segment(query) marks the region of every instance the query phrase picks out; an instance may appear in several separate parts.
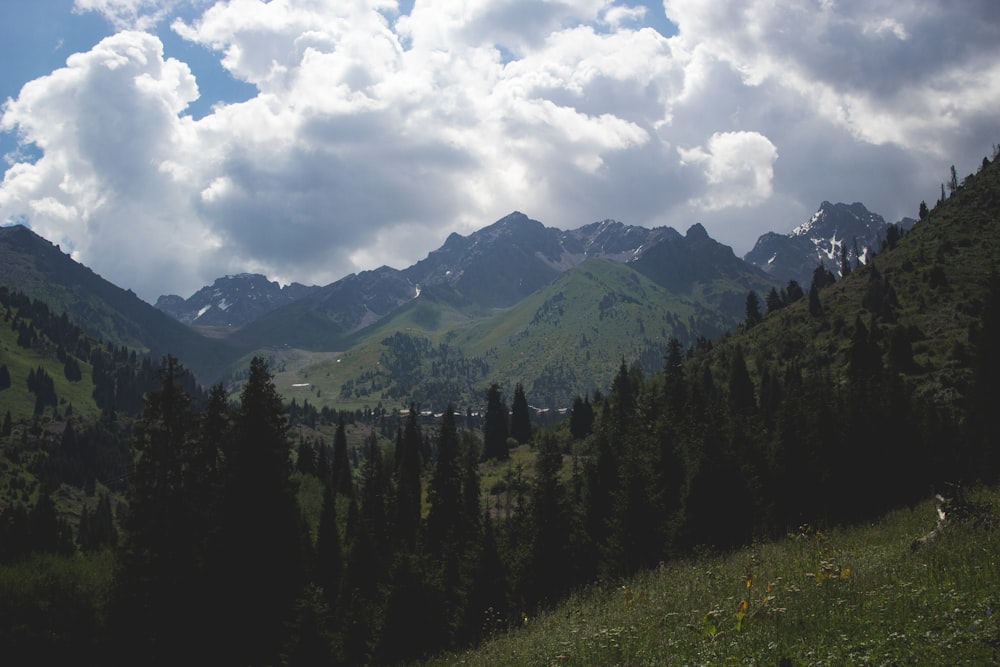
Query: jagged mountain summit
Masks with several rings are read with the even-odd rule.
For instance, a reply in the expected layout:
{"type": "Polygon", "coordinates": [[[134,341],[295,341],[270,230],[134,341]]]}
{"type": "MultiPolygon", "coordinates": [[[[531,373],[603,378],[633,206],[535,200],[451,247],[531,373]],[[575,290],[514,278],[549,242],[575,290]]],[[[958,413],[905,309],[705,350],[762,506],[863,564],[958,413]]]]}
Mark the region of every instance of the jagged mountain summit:
{"type": "Polygon", "coordinates": [[[649,229],[612,220],[599,221],[568,232],[547,226],[517,211],[466,237],[452,233],[440,248],[430,253],[428,257],[401,272],[409,283],[425,287],[445,286],[462,295],[464,299],[483,307],[503,307],[510,306],[549,282],[562,273],[589,258],[603,258],[626,262],[637,258],[644,249],[665,237],[679,237],[676,231],[668,228],[649,229]]]}
{"type": "Polygon", "coordinates": [[[158,298],[155,307],[185,324],[196,326],[243,326],[280,307],[298,300],[319,289],[315,286],[306,286],[298,283],[282,286],[260,274],[243,273],[236,275],[229,275],[216,279],[213,285],[202,288],[186,299],[176,295],[163,295],[158,298]]]}
{"type": "MultiPolygon", "coordinates": [[[[881,215],[871,212],[861,203],[846,204],[824,201],[810,219],[785,235],[772,232],[760,236],[753,249],[744,256],[745,261],[757,266],[778,281],[794,280],[807,287],[815,269],[821,264],[838,277],[842,277],[841,262],[843,249],[847,254],[847,259],[851,266],[866,262],[872,252],[878,251],[890,225],[881,215]]],[[[916,220],[907,218],[897,224],[905,228],[911,227],[916,220]]]]}
{"type": "MultiPolygon", "coordinates": [[[[283,287],[256,273],[218,278],[213,285],[204,287],[187,299],[172,294],[159,297],[155,307],[186,324],[198,326],[242,326],[303,298],[313,297],[300,308],[327,313],[339,330],[349,331],[374,322],[427,289],[458,304],[486,309],[510,306],[587,258],[605,258],[623,262],[635,261],[647,249],[666,239],[675,240],[683,238],[671,228],[649,229],[612,220],[598,221],[568,232],[548,227],[519,212],[515,212],[468,236],[452,233],[441,247],[403,271],[387,267],[353,274],[324,287],[307,287],[297,283],[283,287]]],[[[281,317],[295,317],[294,310],[281,317]]]]}
{"type": "Polygon", "coordinates": [[[334,349],[350,335],[380,320],[416,298],[431,299],[450,308],[457,317],[485,317],[496,310],[511,307],[588,259],[606,259],[624,263],[654,280],[671,279],[671,290],[689,290],[696,284],[724,278],[727,286],[708,291],[712,307],[742,309],[746,291],[772,286],[766,274],[738,259],[731,249],[710,239],[698,224],[685,237],[670,227],[646,228],[610,220],[598,221],[570,231],[547,227],[519,212],[515,212],[469,235],[450,234],[442,246],[417,263],[403,270],[385,267],[348,276],[263,317],[234,334],[235,341],[250,347],[278,345],[311,349],[334,349]],[[661,267],[663,262],[682,261],[685,266],[699,268],[682,279],[661,267]]]}
{"type": "Polygon", "coordinates": [[[469,316],[483,316],[498,308],[510,307],[584,260],[592,257],[625,260],[635,257],[642,247],[662,235],[679,235],[668,229],[652,230],[609,220],[594,223],[569,232],[547,227],[519,212],[515,212],[467,236],[452,233],[440,247],[410,267],[400,270],[385,266],[351,275],[328,285],[298,301],[262,317],[234,335],[237,341],[247,346],[286,345],[313,348],[334,346],[338,340],[378,321],[419,296],[440,301],[469,316]]]}

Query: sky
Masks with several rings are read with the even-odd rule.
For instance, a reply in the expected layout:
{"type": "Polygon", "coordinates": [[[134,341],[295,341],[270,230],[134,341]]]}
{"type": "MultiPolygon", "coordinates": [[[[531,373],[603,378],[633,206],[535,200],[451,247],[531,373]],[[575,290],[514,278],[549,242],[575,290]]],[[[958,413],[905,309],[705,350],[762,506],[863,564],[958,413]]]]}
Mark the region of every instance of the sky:
{"type": "Polygon", "coordinates": [[[824,202],[861,202],[891,222],[916,214],[921,199],[933,205],[954,164],[960,178],[975,171],[1000,137],[1000,2],[987,0],[408,0],[7,0],[0,4],[0,224],[26,224],[98,273],[152,303],[160,294],[188,295],[226,273],[257,272],[283,283],[327,284],[352,273],[385,265],[404,269],[441,245],[450,233],[468,234],[518,210],[550,227],[569,229],[609,218],[647,227],[667,225],[683,232],[697,222],[742,257],[765,231],[790,232],[824,202]]]}

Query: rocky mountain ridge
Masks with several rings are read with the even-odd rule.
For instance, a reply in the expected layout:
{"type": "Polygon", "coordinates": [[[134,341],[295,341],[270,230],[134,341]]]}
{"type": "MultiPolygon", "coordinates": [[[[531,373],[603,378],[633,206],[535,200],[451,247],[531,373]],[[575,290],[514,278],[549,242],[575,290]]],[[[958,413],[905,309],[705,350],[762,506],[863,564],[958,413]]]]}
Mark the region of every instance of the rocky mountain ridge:
{"type": "Polygon", "coordinates": [[[235,275],[229,275],[216,279],[211,286],[205,286],[186,299],[176,295],[164,295],[159,297],[154,305],[158,309],[185,324],[196,326],[242,326],[282,306],[298,300],[320,288],[315,286],[306,286],[298,283],[282,286],[260,274],[243,273],[235,275]]]}
{"type": "MultiPolygon", "coordinates": [[[[866,263],[871,254],[878,252],[890,226],[881,215],[871,212],[861,203],[846,204],[823,201],[812,217],[787,234],[770,232],[759,237],[753,249],[744,256],[744,260],[766,272],[771,277],[782,282],[793,280],[808,287],[814,270],[821,264],[838,278],[842,277],[842,259],[846,259],[850,266],[866,263]]],[[[895,224],[903,229],[909,229],[916,221],[909,217],[895,224]]]]}
{"type": "Polygon", "coordinates": [[[772,284],[764,273],[737,258],[729,247],[712,240],[700,225],[693,226],[685,236],[668,227],[650,229],[610,220],[595,222],[569,232],[549,227],[519,212],[515,212],[467,236],[451,234],[441,247],[403,271],[386,267],[354,274],[322,288],[247,325],[232,337],[242,345],[303,347],[309,349],[335,349],[344,338],[376,322],[420,295],[431,296],[469,318],[482,317],[514,305],[587,259],[608,259],[626,264],[655,281],[669,278],[671,290],[690,291],[696,283],[709,282],[725,275],[732,283],[726,293],[719,291],[712,305],[734,311],[733,317],[743,308],[742,299],[749,289],[768,289],[772,284]],[[673,262],[686,268],[688,276],[661,270],[662,262],[673,262]]]}

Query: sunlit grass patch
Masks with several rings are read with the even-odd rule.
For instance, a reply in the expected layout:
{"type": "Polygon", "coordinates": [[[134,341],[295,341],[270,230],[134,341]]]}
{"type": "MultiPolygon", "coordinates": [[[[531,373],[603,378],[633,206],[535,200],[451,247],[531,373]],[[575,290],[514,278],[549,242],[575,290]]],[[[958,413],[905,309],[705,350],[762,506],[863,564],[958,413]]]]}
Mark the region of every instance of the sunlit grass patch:
{"type": "MultiPolygon", "coordinates": [[[[777,541],[750,546],[726,555],[705,556],[668,564],[625,581],[579,592],[558,608],[529,619],[472,652],[441,657],[430,664],[507,665],[778,665],[783,658],[795,665],[900,664],[995,664],[1000,652],[1000,530],[967,522],[953,524],[925,549],[911,550],[911,541],[935,526],[934,506],[930,501],[911,509],[897,510],[873,525],[826,530],[804,527],[777,541]]],[[[1000,494],[992,489],[975,495],[997,507],[1000,494]]]]}

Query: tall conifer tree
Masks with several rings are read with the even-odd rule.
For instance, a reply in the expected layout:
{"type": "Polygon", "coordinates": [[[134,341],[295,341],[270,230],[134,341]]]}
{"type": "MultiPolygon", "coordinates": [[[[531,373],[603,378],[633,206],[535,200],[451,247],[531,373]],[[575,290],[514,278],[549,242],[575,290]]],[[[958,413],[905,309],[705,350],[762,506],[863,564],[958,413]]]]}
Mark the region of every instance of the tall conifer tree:
{"type": "Polygon", "coordinates": [[[221,620],[230,644],[231,662],[252,665],[277,662],[283,641],[283,629],[304,582],[301,525],[295,487],[290,478],[291,466],[286,417],[281,400],[265,361],[259,357],[253,357],[247,382],[243,390],[237,415],[235,440],[229,465],[226,489],[225,523],[222,528],[226,567],[224,571],[226,609],[221,620]]]}
{"type": "Polygon", "coordinates": [[[396,463],[396,492],[394,538],[411,551],[415,548],[421,513],[421,436],[415,408],[411,406],[403,431],[396,463]]]}
{"type": "Polygon", "coordinates": [[[350,460],[348,456],[347,440],[344,419],[340,417],[334,438],[332,468],[333,485],[335,493],[347,497],[353,496],[353,485],[350,460]]]}
{"type": "Polygon", "coordinates": [[[332,606],[336,606],[343,570],[343,556],[336,511],[336,500],[331,485],[325,487],[318,531],[316,549],[316,570],[315,581],[322,587],[324,599],[332,606]]]}
{"type": "Polygon", "coordinates": [[[507,409],[503,402],[498,384],[492,384],[487,393],[487,406],[484,418],[484,459],[488,460],[492,459],[503,460],[509,459],[507,413],[507,409]]]}
{"type": "Polygon", "coordinates": [[[143,654],[162,664],[173,664],[194,649],[198,627],[192,623],[199,609],[204,608],[205,573],[198,564],[203,563],[205,536],[198,533],[191,492],[191,470],[188,465],[195,422],[190,397],[182,388],[184,371],[174,357],[168,357],[161,373],[161,388],[147,395],[142,418],[138,425],[136,446],[139,451],[126,523],[126,538],[120,555],[112,606],[112,620],[116,633],[116,644],[126,654],[143,654]]]}
{"type": "Polygon", "coordinates": [[[511,417],[510,436],[516,440],[519,444],[524,444],[532,441],[532,430],[530,418],[530,410],[522,384],[518,383],[515,388],[511,409],[511,417]]]}
{"type": "Polygon", "coordinates": [[[427,549],[429,553],[440,555],[445,548],[455,543],[461,526],[462,498],[462,469],[459,454],[459,441],[451,405],[444,414],[438,436],[437,458],[433,474],[429,484],[428,497],[430,508],[427,520],[426,537],[427,549]]]}

